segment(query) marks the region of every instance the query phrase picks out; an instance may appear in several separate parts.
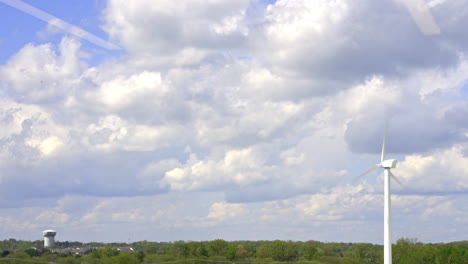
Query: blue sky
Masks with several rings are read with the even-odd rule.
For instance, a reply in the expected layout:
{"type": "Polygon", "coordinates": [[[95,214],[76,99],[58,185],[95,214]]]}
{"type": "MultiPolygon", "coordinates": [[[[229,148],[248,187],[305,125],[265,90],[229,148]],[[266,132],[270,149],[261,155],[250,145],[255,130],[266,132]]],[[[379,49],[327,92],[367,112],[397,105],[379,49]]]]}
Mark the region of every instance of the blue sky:
{"type": "MultiPolygon", "coordinates": [[[[0,29],[2,37],[1,47],[3,51],[0,58],[2,62],[6,62],[10,55],[28,43],[40,44],[41,43],[59,43],[65,32],[63,30],[51,31],[46,31],[47,23],[33,16],[4,3],[2,3],[0,11],[2,15],[3,22],[5,26],[0,29]]],[[[105,2],[99,1],[22,1],[25,3],[33,6],[62,20],[84,29],[88,32],[106,40],[109,36],[100,27],[102,20],[100,16],[102,10],[105,6],[105,2]]],[[[119,53],[108,50],[86,41],[82,41],[82,50],[89,51],[92,56],[88,63],[96,64],[100,62],[103,57],[108,56],[118,55],[119,53]]]]}
{"type": "Polygon", "coordinates": [[[224,239],[229,240],[284,239],[383,243],[383,177],[378,171],[356,183],[352,179],[379,161],[384,124],[388,120],[388,157],[400,161],[393,172],[405,185],[392,185],[393,238],[414,237],[424,242],[443,242],[467,239],[468,143],[468,106],[466,84],[468,70],[466,29],[468,8],[463,1],[400,0],[379,2],[371,1],[286,0],[270,1],[241,0],[199,1],[142,0],[138,1],[24,1],[30,5],[58,19],[45,21],[15,8],[21,2],[14,0],[0,1],[0,123],[0,238],[41,239],[41,230],[56,229],[58,240],[85,241],[155,241],[224,239]]]}

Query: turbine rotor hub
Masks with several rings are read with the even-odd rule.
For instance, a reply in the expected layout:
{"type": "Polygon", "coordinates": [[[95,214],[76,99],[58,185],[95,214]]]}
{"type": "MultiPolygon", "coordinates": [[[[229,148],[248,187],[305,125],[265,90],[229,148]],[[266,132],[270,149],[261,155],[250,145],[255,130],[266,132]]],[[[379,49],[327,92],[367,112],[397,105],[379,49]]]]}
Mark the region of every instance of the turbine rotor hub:
{"type": "Polygon", "coordinates": [[[395,159],[387,159],[389,160],[385,160],[381,162],[381,166],[386,169],[395,168],[397,163],[397,160],[395,159]]]}

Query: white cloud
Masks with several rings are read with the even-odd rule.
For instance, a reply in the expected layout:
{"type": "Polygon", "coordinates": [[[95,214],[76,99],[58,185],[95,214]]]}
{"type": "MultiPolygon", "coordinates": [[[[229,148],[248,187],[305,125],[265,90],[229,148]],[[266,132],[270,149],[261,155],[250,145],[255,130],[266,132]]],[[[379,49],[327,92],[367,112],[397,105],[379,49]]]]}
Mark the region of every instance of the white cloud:
{"type": "Polygon", "coordinates": [[[424,211],[423,216],[427,218],[428,219],[430,219],[434,217],[444,217],[448,215],[452,215],[450,216],[455,217],[461,213],[462,212],[453,207],[452,201],[449,201],[445,200],[445,201],[432,204],[424,211]]]}
{"type": "MultiPolygon", "coordinates": [[[[415,68],[420,69],[442,66],[456,65],[458,58],[458,44],[454,45],[448,45],[439,39],[429,39],[416,30],[414,24],[407,11],[394,1],[376,3],[372,1],[362,1],[357,4],[352,1],[310,1],[296,0],[294,1],[278,1],[273,5],[269,6],[265,17],[267,22],[260,30],[255,42],[257,49],[255,54],[274,69],[276,73],[297,78],[306,78],[310,80],[320,80],[319,85],[309,87],[310,94],[321,94],[333,92],[344,89],[351,83],[364,80],[375,74],[382,74],[392,76],[405,76],[404,72],[415,68]],[[401,41],[399,45],[390,45],[397,39],[401,41]]],[[[453,36],[449,41],[454,44],[458,41],[453,36]]],[[[446,26],[451,29],[458,23],[446,26]]],[[[457,10],[454,6],[450,11],[457,10]]],[[[449,13],[444,7],[444,12],[449,13]]]]}
{"type": "Polygon", "coordinates": [[[297,153],[297,150],[292,148],[281,153],[281,157],[286,165],[296,165],[301,164],[303,163],[305,159],[305,155],[302,151],[302,153],[297,153]]]}
{"type": "Polygon", "coordinates": [[[116,111],[125,109],[132,105],[138,104],[150,98],[156,101],[161,101],[169,91],[169,88],[163,82],[159,73],[144,71],[125,79],[117,77],[101,84],[100,88],[96,92],[88,96],[96,97],[97,100],[109,108],[110,111],[116,111]]]}
{"type": "Polygon", "coordinates": [[[67,38],[63,38],[58,48],[58,53],[51,44],[44,44],[36,46],[28,44],[17,53],[9,59],[5,65],[0,66],[1,85],[8,91],[7,94],[20,101],[38,103],[51,101],[55,101],[74,91],[79,82],[78,77],[85,66],[81,58],[79,41],[67,38]]]}
{"type": "Polygon", "coordinates": [[[200,50],[209,49],[223,49],[227,45],[232,46],[241,42],[247,30],[242,25],[243,13],[248,5],[248,1],[244,0],[240,1],[187,1],[175,4],[171,1],[159,1],[157,5],[150,1],[129,2],[117,0],[108,2],[104,13],[105,23],[104,28],[112,38],[118,40],[129,52],[146,54],[152,51],[153,55],[169,53],[176,55],[187,47],[193,47],[200,50]]]}
{"type": "Polygon", "coordinates": [[[55,136],[50,136],[42,140],[42,139],[38,138],[30,138],[24,141],[24,144],[27,146],[39,149],[42,155],[46,156],[54,154],[54,152],[58,151],[62,148],[63,148],[64,144],[61,140],[61,139],[55,136]]]}
{"type": "MultiPolygon", "coordinates": [[[[320,1],[283,1],[279,0],[273,5],[268,6],[266,19],[272,23],[266,29],[269,39],[275,42],[285,42],[291,44],[307,39],[310,34],[322,36],[330,34],[334,25],[341,23],[348,14],[349,10],[347,1],[336,1],[332,2],[320,1]]],[[[279,56],[284,56],[288,53],[284,53],[279,56]]]]}
{"type": "Polygon", "coordinates": [[[143,190],[159,189],[163,187],[160,181],[164,177],[165,173],[174,169],[174,168],[178,168],[182,166],[182,165],[178,160],[171,159],[167,160],[162,160],[155,162],[153,162],[145,166],[145,168],[136,176],[139,181],[140,185],[143,190]]]}
{"type": "Polygon", "coordinates": [[[466,82],[467,78],[466,73],[468,69],[468,61],[463,57],[460,62],[456,67],[445,70],[437,69],[432,69],[425,71],[421,71],[415,74],[415,78],[410,81],[415,82],[412,84],[420,87],[419,92],[420,97],[423,102],[432,103],[437,102],[437,97],[440,97],[442,95],[448,96],[452,96],[457,93],[460,89],[466,82]]]}
{"type": "Polygon", "coordinates": [[[303,108],[302,104],[290,102],[259,102],[256,100],[244,100],[241,98],[226,97],[221,99],[225,102],[224,109],[221,110],[204,105],[197,105],[194,110],[196,110],[196,137],[201,144],[212,144],[216,142],[234,142],[241,137],[253,137],[259,140],[267,139],[272,136],[281,129],[287,129],[288,122],[300,115],[303,108]]]}
{"type": "Polygon", "coordinates": [[[211,25],[210,24],[210,29],[214,32],[221,35],[226,35],[231,34],[236,32],[240,32],[242,35],[247,36],[248,34],[248,28],[244,25],[242,25],[242,20],[243,20],[245,16],[245,12],[241,12],[240,14],[231,16],[224,17],[222,21],[219,23],[215,23],[211,25]]]}
{"type": "Polygon", "coordinates": [[[270,169],[264,163],[262,156],[254,149],[249,148],[245,149],[227,151],[222,159],[217,161],[209,159],[205,160],[200,160],[192,154],[185,167],[174,168],[166,172],[162,180],[163,184],[168,184],[174,190],[202,190],[211,189],[224,186],[228,184],[233,184],[243,186],[268,179],[268,176],[264,174],[270,169]]]}
{"type": "Polygon", "coordinates": [[[30,231],[35,228],[36,228],[36,225],[30,221],[20,221],[15,217],[9,216],[5,216],[7,217],[0,217],[0,221],[3,231],[4,232],[8,232],[9,230],[20,231],[30,231]]]}
{"type": "Polygon", "coordinates": [[[351,187],[339,187],[332,189],[332,193],[322,193],[311,195],[307,201],[297,204],[296,208],[315,221],[336,221],[345,218],[355,220],[361,220],[367,217],[374,217],[376,208],[380,205],[383,199],[374,193],[370,193],[362,186],[351,187]],[[358,216],[360,217],[356,219],[351,219],[358,216]]]}
{"type": "Polygon", "coordinates": [[[233,204],[222,202],[217,202],[213,204],[212,204],[210,208],[210,211],[207,217],[210,219],[214,219],[218,221],[223,221],[227,218],[240,217],[244,212],[243,205],[241,204],[233,204]]]}
{"type": "Polygon", "coordinates": [[[356,85],[349,91],[344,92],[340,95],[339,104],[343,104],[338,107],[343,107],[343,111],[348,115],[354,118],[361,118],[364,113],[368,119],[378,119],[378,117],[384,117],[389,115],[386,112],[389,107],[399,104],[402,100],[402,96],[401,92],[396,85],[385,81],[382,77],[374,76],[367,80],[364,84],[356,85]]]}
{"type": "Polygon", "coordinates": [[[404,160],[399,164],[398,169],[394,172],[404,181],[407,186],[415,192],[466,192],[468,189],[468,169],[465,164],[468,164],[468,157],[465,156],[465,148],[461,146],[455,146],[449,149],[439,150],[429,155],[414,155],[406,156],[404,160]]]}
{"type": "Polygon", "coordinates": [[[3,100],[0,109],[0,119],[3,129],[0,135],[0,144],[3,146],[0,152],[2,156],[3,163],[6,166],[15,164],[38,165],[36,162],[43,158],[52,158],[63,150],[70,142],[69,129],[55,120],[54,116],[47,112],[47,110],[39,106],[17,103],[13,101],[3,100]]]}
{"type": "Polygon", "coordinates": [[[149,151],[162,148],[168,146],[170,142],[177,139],[178,127],[154,126],[132,124],[116,115],[109,115],[100,119],[97,124],[94,123],[89,125],[86,130],[86,136],[84,139],[84,143],[90,148],[94,150],[105,151],[109,152],[117,150],[136,151],[149,151]]]}
{"type": "Polygon", "coordinates": [[[59,226],[63,226],[67,224],[69,220],[69,215],[65,213],[52,210],[49,211],[45,211],[40,213],[40,215],[35,218],[35,222],[36,221],[42,224],[40,225],[59,226]]]}

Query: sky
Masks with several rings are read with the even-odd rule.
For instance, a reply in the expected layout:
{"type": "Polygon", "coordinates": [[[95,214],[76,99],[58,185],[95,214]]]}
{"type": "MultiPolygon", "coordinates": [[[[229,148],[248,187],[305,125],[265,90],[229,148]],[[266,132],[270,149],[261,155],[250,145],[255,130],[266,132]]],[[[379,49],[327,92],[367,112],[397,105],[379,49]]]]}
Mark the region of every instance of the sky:
{"type": "Polygon", "coordinates": [[[41,230],[57,229],[56,240],[116,242],[194,240],[306,240],[383,243],[383,177],[381,169],[356,182],[355,177],[379,162],[384,126],[388,123],[387,157],[398,159],[398,166],[391,171],[403,184],[392,183],[392,215],[393,241],[403,237],[416,238],[424,243],[468,240],[468,31],[468,6],[464,0],[313,0],[183,0],[96,1],[92,0],[0,0],[0,239],[42,240],[41,230]]]}

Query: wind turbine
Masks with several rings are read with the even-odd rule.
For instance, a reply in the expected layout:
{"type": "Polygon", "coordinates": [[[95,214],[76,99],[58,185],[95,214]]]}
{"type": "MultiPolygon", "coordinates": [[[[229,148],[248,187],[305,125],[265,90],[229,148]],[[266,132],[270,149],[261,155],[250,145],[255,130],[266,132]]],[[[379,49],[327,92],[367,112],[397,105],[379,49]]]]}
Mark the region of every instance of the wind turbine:
{"type": "Polygon", "coordinates": [[[385,131],[382,145],[381,162],[375,165],[356,178],[355,181],[356,181],[379,167],[384,169],[384,264],[392,264],[392,254],[391,231],[391,194],[390,190],[391,182],[390,178],[393,178],[398,184],[402,185],[402,183],[391,173],[391,169],[396,167],[397,160],[393,159],[385,159],[386,146],[387,134],[387,128],[385,128],[385,131]]]}

